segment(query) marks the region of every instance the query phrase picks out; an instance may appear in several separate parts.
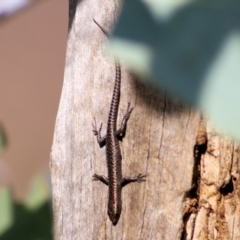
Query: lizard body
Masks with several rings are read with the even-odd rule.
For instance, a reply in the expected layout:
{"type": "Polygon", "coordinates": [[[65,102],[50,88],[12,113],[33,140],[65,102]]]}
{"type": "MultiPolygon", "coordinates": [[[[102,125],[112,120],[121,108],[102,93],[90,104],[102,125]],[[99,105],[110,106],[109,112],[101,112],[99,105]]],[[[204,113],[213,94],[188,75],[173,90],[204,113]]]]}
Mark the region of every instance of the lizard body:
{"type": "MultiPolygon", "coordinates": [[[[93,131],[97,138],[100,147],[106,146],[106,154],[108,173],[108,179],[104,176],[96,174],[92,175],[94,180],[99,180],[108,186],[109,190],[108,199],[108,214],[111,221],[113,225],[116,225],[120,217],[121,213],[122,205],[121,194],[122,188],[126,185],[131,182],[140,182],[145,181],[145,175],[140,174],[136,177],[132,177],[122,178],[122,159],[121,150],[119,145],[119,141],[122,141],[126,133],[127,122],[133,109],[134,108],[130,108],[130,103],[129,103],[125,114],[122,121],[120,129],[117,130],[117,123],[119,104],[120,100],[121,78],[121,69],[120,64],[116,61],[115,66],[116,72],[114,88],[112,96],[111,105],[108,118],[107,128],[107,132],[105,136],[101,138],[101,133],[102,123],[97,131],[96,122],[93,126],[93,131]]],[[[94,19],[94,21],[107,36],[109,35],[94,19]]]]}

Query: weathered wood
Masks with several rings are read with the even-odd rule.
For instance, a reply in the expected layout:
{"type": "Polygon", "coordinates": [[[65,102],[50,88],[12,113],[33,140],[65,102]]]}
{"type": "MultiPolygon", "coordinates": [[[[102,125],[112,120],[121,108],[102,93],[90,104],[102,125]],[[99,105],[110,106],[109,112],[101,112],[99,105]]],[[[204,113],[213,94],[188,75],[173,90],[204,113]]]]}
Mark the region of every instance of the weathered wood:
{"type": "Polygon", "coordinates": [[[240,239],[240,230],[239,232],[240,217],[239,206],[240,208],[239,179],[239,168],[240,150],[239,146],[228,138],[215,133],[213,128],[209,122],[201,121],[199,126],[198,139],[196,148],[197,152],[196,157],[196,164],[198,171],[196,172],[195,187],[185,200],[185,226],[184,239],[191,240],[219,240],[232,239],[236,240],[240,239]]]}
{"type": "Polygon", "coordinates": [[[76,15],[70,22],[63,89],[56,122],[50,167],[52,176],[54,223],[54,232],[56,240],[75,239],[135,239],[167,239],[239,239],[239,231],[236,226],[239,222],[239,183],[238,146],[218,136],[211,135],[211,130],[207,129],[207,134],[197,135],[201,116],[190,108],[182,106],[167,98],[164,93],[160,94],[139,83],[124,67],[122,71],[122,81],[119,120],[123,115],[129,101],[134,108],[128,123],[127,135],[121,144],[123,159],[123,176],[133,176],[139,173],[147,174],[147,181],[141,184],[133,183],[123,189],[123,209],[121,217],[116,227],[112,226],[107,215],[107,187],[99,182],[93,182],[91,176],[95,173],[107,175],[105,149],[100,149],[92,132],[92,121],[95,116],[98,124],[103,123],[103,132],[105,131],[115,76],[115,68],[113,59],[106,54],[105,47],[106,38],[93,22],[94,17],[104,28],[109,29],[113,26],[120,8],[120,2],[111,0],[100,1],[89,0],[87,1],[71,1],[70,17],[76,15]],[[194,158],[194,147],[197,138],[198,142],[194,158]],[[233,186],[233,192],[229,191],[229,185],[233,186]],[[78,3],[76,11],[72,8],[78,3]]]}

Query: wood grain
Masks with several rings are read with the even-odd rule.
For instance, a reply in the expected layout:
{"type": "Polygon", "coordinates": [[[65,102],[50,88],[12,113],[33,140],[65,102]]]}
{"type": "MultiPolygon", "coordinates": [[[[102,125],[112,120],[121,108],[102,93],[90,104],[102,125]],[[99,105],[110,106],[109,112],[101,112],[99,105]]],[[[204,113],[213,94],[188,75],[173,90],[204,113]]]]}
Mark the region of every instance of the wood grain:
{"type": "Polygon", "coordinates": [[[120,239],[135,240],[164,239],[168,240],[185,239],[239,239],[239,231],[237,227],[239,223],[239,150],[237,145],[214,133],[209,124],[203,123],[199,113],[189,107],[185,107],[167,97],[164,92],[157,92],[139,82],[122,63],[122,81],[119,119],[121,119],[129,101],[134,108],[128,123],[127,134],[120,146],[122,150],[123,160],[123,176],[133,176],[140,173],[147,174],[147,182],[139,184],[131,184],[122,190],[123,207],[122,214],[117,226],[113,227],[107,216],[107,187],[100,183],[91,181],[94,173],[107,175],[107,169],[104,149],[100,149],[92,132],[92,121],[95,116],[98,123],[103,122],[102,132],[106,131],[106,127],[114,81],[115,71],[114,59],[107,55],[105,46],[106,38],[94,23],[93,18],[108,30],[112,28],[120,10],[120,1],[107,0],[99,2],[94,0],[86,1],[70,1],[70,20],[64,80],[61,98],[57,116],[52,149],[50,167],[52,175],[54,226],[55,239],[59,240],[72,239],[120,239]]]}

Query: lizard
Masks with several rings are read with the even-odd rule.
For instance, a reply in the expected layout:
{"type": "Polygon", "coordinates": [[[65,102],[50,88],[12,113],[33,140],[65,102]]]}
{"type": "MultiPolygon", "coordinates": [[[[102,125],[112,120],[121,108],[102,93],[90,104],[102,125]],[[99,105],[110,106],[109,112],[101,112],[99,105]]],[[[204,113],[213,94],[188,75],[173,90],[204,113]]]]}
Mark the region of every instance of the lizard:
{"type": "MultiPolygon", "coordinates": [[[[108,117],[107,130],[106,135],[103,137],[101,136],[102,122],[98,130],[97,129],[96,121],[94,117],[93,132],[96,137],[97,137],[97,141],[100,147],[106,146],[106,156],[108,172],[108,178],[102,175],[94,174],[92,179],[96,181],[98,180],[108,186],[108,214],[109,218],[114,226],[116,225],[120,217],[122,208],[121,192],[123,187],[132,182],[141,182],[146,181],[146,175],[140,174],[135,177],[122,177],[122,157],[120,148],[119,143],[125,137],[127,125],[128,120],[132,112],[133,108],[130,108],[130,103],[128,103],[128,106],[123,118],[120,129],[117,130],[117,123],[119,104],[120,100],[121,78],[121,68],[119,63],[115,60],[115,82],[112,97],[110,109],[108,117]]],[[[107,37],[109,37],[109,35],[105,29],[103,28],[93,19],[94,21],[107,37]]]]}

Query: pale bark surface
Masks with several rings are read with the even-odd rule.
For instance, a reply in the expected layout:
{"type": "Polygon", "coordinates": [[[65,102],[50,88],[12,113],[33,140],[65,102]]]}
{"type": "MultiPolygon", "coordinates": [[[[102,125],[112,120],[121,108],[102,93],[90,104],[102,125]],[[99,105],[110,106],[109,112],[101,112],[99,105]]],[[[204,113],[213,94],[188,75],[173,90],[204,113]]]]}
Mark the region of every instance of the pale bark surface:
{"type": "Polygon", "coordinates": [[[198,169],[198,176],[195,181],[196,187],[189,198],[187,197],[185,201],[185,210],[186,230],[184,239],[191,240],[222,240],[229,239],[240,240],[240,234],[239,228],[240,220],[240,216],[239,167],[239,159],[240,157],[239,146],[226,137],[221,136],[215,133],[211,124],[202,121],[199,126],[199,128],[195,158],[198,169]]]}
{"type": "MultiPolygon", "coordinates": [[[[122,79],[121,96],[118,125],[130,101],[134,109],[128,123],[127,133],[122,143],[120,143],[123,159],[123,176],[135,176],[140,173],[147,174],[147,181],[143,183],[133,183],[125,187],[122,194],[123,208],[121,216],[117,226],[112,226],[107,214],[107,198],[108,190],[106,186],[99,182],[93,182],[91,177],[94,173],[107,175],[105,148],[100,149],[91,128],[94,116],[98,124],[103,123],[102,133],[106,132],[106,127],[115,76],[114,60],[106,54],[105,48],[106,38],[94,23],[93,18],[109,31],[113,26],[120,8],[119,1],[107,0],[103,1],[90,0],[78,2],[76,12],[70,8],[70,14],[75,15],[69,33],[63,89],[56,122],[50,165],[52,176],[54,223],[54,232],[56,240],[83,239],[123,239],[132,240],[141,239],[145,240],[152,239],[204,239],[217,229],[214,219],[209,220],[213,207],[213,203],[208,203],[208,194],[214,190],[216,194],[214,201],[214,206],[218,204],[218,224],[219,228],[228,221],[234,221],[234,217],[224,220],[227,203],[229,207],[228,211],[237,213],[239,205],[232,203],[229,193],[225,196],[219,192],[223,183],[228,183],[233,173],[237,180],[237,158],[233,157],[237,148],[228,141],[228,145],[218,136],[219,141],[228,149],[228,153],[219,148],[220,157],[216,158],[209,147],[202,157],[202,163],[201,168],[205,175],[200,178],[199,166],[201,154],[194,159],[194,147],[196,142],[200,119],[200,115],[190,108],[184,107],[168,99],[164,94],[156,93],[140,83],[130,75],[126,68],[122,67],[122,79]],[[216,164],[206,173],[206,161],[211,161],[216,164]],[[218,180],[211,190],[207,189],[214,180],[218,180]],[[215,174],[217,161],[220,161],[217,169],[218,175],[215,174]],[[207,193],[202,195],[197,195],[202,191],[207,193]],[[199,238],[200,234],[205,234],[203,238],[199,238]],[[221,167],[229,167],[220,171],[221,167]],[[229,160],[224,160],[227,155],[229,160]]],[[[237,194],[234,199],[235,203],[238,199],[237,194]]],[[[71,1],[73,7],[76,1],[71,1]]]]}

